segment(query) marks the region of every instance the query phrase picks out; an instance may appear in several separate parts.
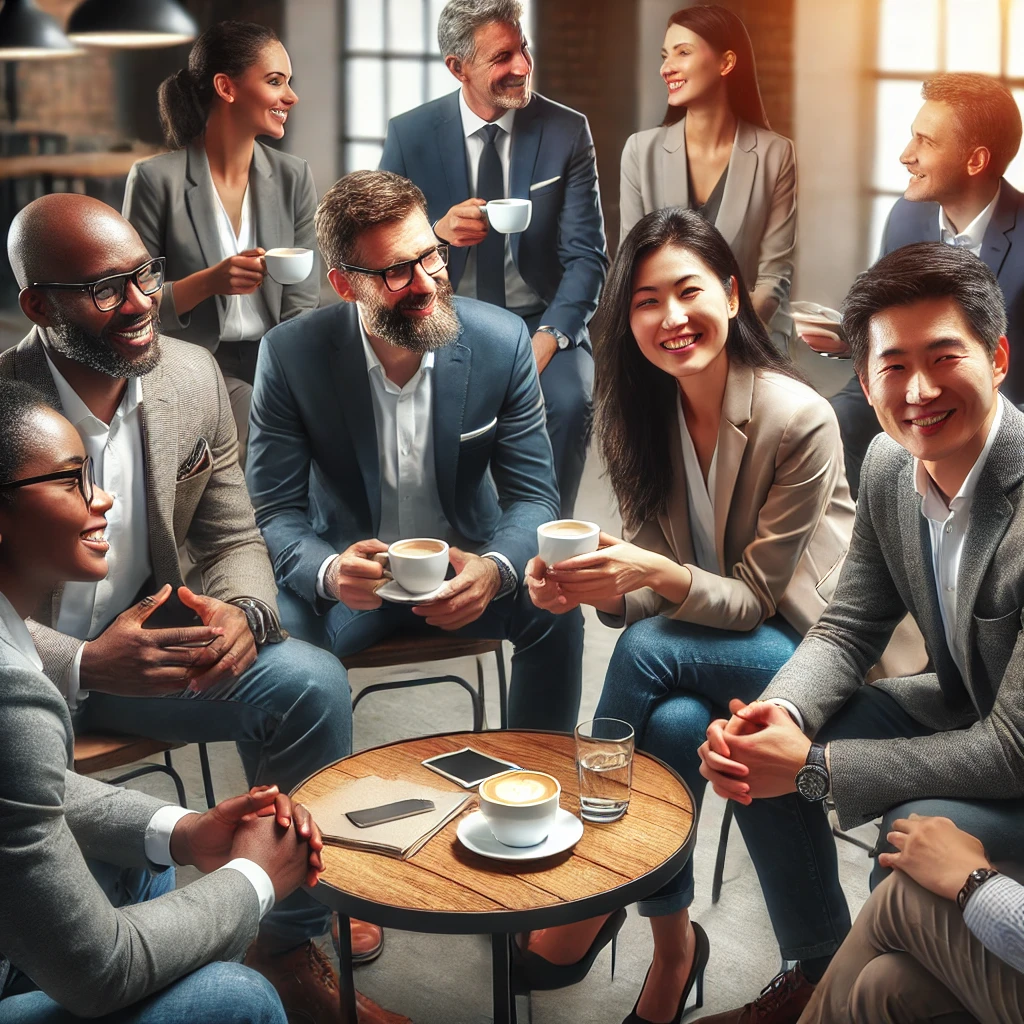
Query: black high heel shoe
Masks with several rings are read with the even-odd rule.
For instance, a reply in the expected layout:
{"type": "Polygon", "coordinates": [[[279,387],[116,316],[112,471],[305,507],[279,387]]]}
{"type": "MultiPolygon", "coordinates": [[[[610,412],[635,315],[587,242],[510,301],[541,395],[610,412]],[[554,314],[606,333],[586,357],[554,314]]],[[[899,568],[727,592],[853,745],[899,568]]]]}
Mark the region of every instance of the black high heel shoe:
{"type": "MultiPolygon", "coordinates": [[[[690,974],[683,989],[676,1012],[670,1024],[679,1024],[683,1017],[687,1001],[692,989],[696,984],[696,1001],[691,1010],[703,1007],[704,974],[709,959],[710,949],[709,939],[699,924],[692,922],[695,944],[694,958],[690,974]]],[[[628,1017],[624,1019],[623,1024],[652,1024],[637,1014],[640,997],[639,995],[637,1001],[628,1017]]],[[[647,975],[643,984],[646,985],[647,975]]]]}
{"type": "Polygon", "coordinates": [[[511,981],[513,993],[517,995],[525,995],[533,991],[553,990],[576,984],[584,979],[589,972],[598,954],[608,943],[612,942],[612,974],[614,978],[616,936],[626,920],[626,910],[624,908],[615,912],[605,921],[585,955],[575,963],[564,965],[555,964],[536,954],[520,948],[517,942],[512,942],[512,958],[511,981]]]}

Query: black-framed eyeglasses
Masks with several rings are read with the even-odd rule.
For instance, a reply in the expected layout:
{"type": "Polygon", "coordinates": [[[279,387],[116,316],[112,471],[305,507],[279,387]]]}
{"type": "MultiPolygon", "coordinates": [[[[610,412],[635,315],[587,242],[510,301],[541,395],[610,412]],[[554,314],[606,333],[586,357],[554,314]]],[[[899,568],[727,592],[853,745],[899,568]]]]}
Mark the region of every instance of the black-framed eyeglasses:
{"type": "Polygon", "coordinates": [[[379,270],[344,264],[339,264],[341,270],[375,276],[382,278],[388,290],[394,292],[402,290],[412,282],[416,266],[419,265],[431,277],[435,276],[447,266],[449,245],[440,244],[417,259],[401,262],[379,270]]]}
{"type": "Polygon", "coordinates": [[[89,291],[98,310],[102,312],[110,312],[120,307],[124,303],[128,281],[132,281],[143,295],[152,295],[163,287],[165,276],[165,257],[158,257],[150,260],[128,273],[112,275],[93,282],[77,283],[51,282],[34,282],[26,287],[65,290],[89,291]]]}
{"type": "Polygon", "coordinates": [[[76,468],[8,482],[0,484],[0,489],[9,489],[20,488],[39,483],[62,480],[77,480],[79,490],[85,502],[87,509],[91,508],[95,491],[95,482],[91,457],[86,456],[80,466],[76,468]]]}

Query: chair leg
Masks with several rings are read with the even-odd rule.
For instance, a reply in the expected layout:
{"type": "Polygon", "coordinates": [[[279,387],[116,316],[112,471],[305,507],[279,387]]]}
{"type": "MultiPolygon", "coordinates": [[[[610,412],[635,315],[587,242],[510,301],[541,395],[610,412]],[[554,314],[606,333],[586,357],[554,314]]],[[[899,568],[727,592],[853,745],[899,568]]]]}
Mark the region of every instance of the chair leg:
{"type": "Polygon", "coordinates": [[[611,980],[614,980],[616,963],[617,941],[617,934],[612,937],[611,944],[611,980]]]}
{"type": "Polygon", "coordinates": [[[216,804],[216,799],[213,788],[211,768],[208,755],[207,745],[199,742],[198,746],[205,796],[208,807],[212,809],[216,804]]]}
{"type": "Polygon", "coordinates": [[[502,645],[495,653],[497,665],[497,670],[499,689],[500,721],[500,728],[503,730],[508,728],[508,696],[504,657],[504,650],[502,645]]]}
{"type": "Polygon", "coordinates": [[[155,773],[165,774],[170,777],[174,785],[180,806],[184,809],[188,809],[184,785],[176,770],[172,766],[169,752],[165,752],[165,764],[146,764],[114,778],[107,780],[110,785],[121,785],[136,778],[155,773]]]}
{"type": "Polygon", "coordinates": [[[487,716],[485,686],[483,660],[481,656],[477,656],[475,660],[476,661],[477,681],[477,691],[482,711],[482,728],[486,729],[489,725],[487,716]]]}
{"type": "Polygon", "coordinates": [[[725,861],[730,830],[734,814],[734,804],[730,799],[727,803],[721,827],[719,843],[713,877],[712,890],[712,904],[716,904],[719,900],[722,886],[725,861]]]}

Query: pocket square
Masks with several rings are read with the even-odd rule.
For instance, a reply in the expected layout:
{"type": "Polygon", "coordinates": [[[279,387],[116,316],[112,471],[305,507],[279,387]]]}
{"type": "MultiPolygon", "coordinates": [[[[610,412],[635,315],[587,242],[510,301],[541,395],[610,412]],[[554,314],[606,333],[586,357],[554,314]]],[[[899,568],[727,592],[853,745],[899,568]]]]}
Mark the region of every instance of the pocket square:
{"type": "Polygon", "coordinates": [[[473,439],[485,434],[495,427],[498,421],[496,416],[494,419],[484,426],[460,435],[460,444],[473,439]]]}
{"type": "Polygon", "coordinates": [[[179,467],[176,476],[176,482],[180,482],[205,470],[212,461],[212,455],[207,440],[201,436],[197,441],[191,453],[179,467]]]}
{"type": "Polygon", "coordinates": [[[561,179],[561,175],[559,175],[554,177],[541,181],[531,185],[529,191],[534,191],[547,185],[551,184],[561,179]]]}

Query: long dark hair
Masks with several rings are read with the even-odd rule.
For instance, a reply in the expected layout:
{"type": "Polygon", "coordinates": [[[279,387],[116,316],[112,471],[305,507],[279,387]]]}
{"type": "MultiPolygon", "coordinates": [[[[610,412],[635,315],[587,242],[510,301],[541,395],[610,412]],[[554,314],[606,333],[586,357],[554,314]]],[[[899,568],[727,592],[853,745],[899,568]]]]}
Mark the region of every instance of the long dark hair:
{"type": "Polygon", "coordinates": [[[242,74],[258,60],[264,48],[279,39],[272,30],[264,26],[248,22],[224,21],[212,26],[197,38],[190,52],[187,66],[163,81],[158,90],[159,117],[167,145],[173,149],[184,148],[203,133],[215,94],[213,80],[215,75],[222,73],[234,78],[242,74]]]}
{"type": "MultiPolygon", "coordinates": [[[[736,54],[736,64],[726,78],[727,95],[731,110],[736,117],[767,130],[770,128],[759,90],[753,49],[748,32],[742,20],[730,10],[719,5],[707,4],[684,8],[670,15],[668,25],[678,25],[689,29],[699,36],[720,54],[730,50],[736,54]]],[[[686,108],[669,105],[663,123],[666,126],[676,123],[685,115],[686,108]]]]}
{"type": "Polygon", "coordinates": [[[651,363],[642,353],[629,326],[634,279],[639,263],[649,254],[667,245],[686,249],[702,261],[729,292],[731,277],[738,282],[740,307],[731,321],[725,347],[730,360],[747,366],[775,371],[803,381],[790,359],[775,347],[754,308],[735,257],[720,232],[695,211],[668,207],[648,214],[633,227],[620,247],[606,283],[594,321],[595,399],[596,424],[602,452],[625,526],[633,530],[665,510],[671,485],[669,437],[676,427],[677,380],[651,363]]]}

